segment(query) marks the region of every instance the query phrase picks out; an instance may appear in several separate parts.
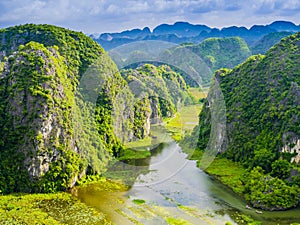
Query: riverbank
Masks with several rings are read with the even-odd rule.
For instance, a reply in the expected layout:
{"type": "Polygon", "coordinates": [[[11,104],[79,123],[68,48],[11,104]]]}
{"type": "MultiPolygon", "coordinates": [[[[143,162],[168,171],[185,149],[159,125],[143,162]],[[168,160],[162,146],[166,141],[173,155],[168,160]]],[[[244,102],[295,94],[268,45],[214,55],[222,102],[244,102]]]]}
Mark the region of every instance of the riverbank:
{"type": "MultiPolygon", "coordinates": [[[[188,154],[188,158],[191,160],[197,160],[197,167],[203,170],[200,164],[200,160],[204,152],[189,148],[190,143],[185,143],[187,141],[183,139],[188,135],[190,135],[195,126],[198,124],[198,116],[202,108],[202,105],[192,105],[183,107],[173,118],[165,120],[165,124],[166,128],[171,136],[182,148],[184,152],[188,154]]],[[[242,182],[241,183],[242,178],[246,173],[246,169],[240,164],[236,162],[233,162],[225,158],[216,157],[209,167],[204,170],[205,172],[221,182],[227,186],[240,196],[244,189],[242,182]]],[[[201,93],[195,89],[191,89],[193,90],[193,96],[199,100],[201,96],[201,98],[206,97],[206,93],[201,93]]],[[[189,142],[192,140],[187,140],[189,142]]]]}
{"type": "Polygon", "coordinates": [[[186,135],[191,133],[193,129],[198,123],[198,115],[202,108],[202,104],[199,104],[195,105],[185,106],[174,115],[174,117],[165,119],[164,122],[166,128],[173,139],[178,142],[182,140],[186,135]]]}
{"type": "MultiPolygon", "coordinates": [[[[275,215],[264,211],[262,215],[255,214],[255,210],[247,210],[243,201],[235,199],[236,195],[228,190],[222,192],[225,188],[223,184],[229,187],[236,193],[242,193],[242,186],[241,179],[247,171],[239,164],[226,159],[217,157],[207,169],[206,173],[220,181],[218,183],[201,171],[201,166],[198,162],[199,172],[194,161],[188,161],[187,166],[177,173],[180,179],[168,179],[158,185],[153,185],[150,189],[145,186],[140,187],[134,187],[128,191],[124,185],[112,182],[102,177],[89,177],[82,181],[81,185],[72,192],[78,199],[67,193],[50,194],[42,195],[38,198],[31,194],[25,197],[6,200],[6,205],[1,203],[4,198],[0,200],[0,219],[5,214],[11,219],[21,218],[20,215],[25,215],[25,218],[33,218],[38,220],[24,220],[23,224],[112,224],[111,220],[117,224],[125,224],[124,219],[136,224],[151,224],[147,221],[155,221],[170,224],[199,224],[199,220],[204,223],[208,221],[212,224],[236,224],[243,225],[250,224],[254,225],[265,224],[269,225],[280,224],[292,224],[295,220],[280,218],[269,223],[263,223],[275,215]],[[21,209],[13,209],[14,213],[7,212],[7,202],[12,202],[15,208],[20,205],[21,209]],[[215,199],[211,196],[223,196],[215,205],[215,199]],[[24,211],[16,217],[17,210],[24,211]],[[189,193],[193,193],[193,197],[189,199],[189,193]],[[39,202],[49,202],[46,206],[39,202]],[[58,195],[64,195],[60,199],[58,195]],[[64,198],[72,200],[64,201],[64,198]],[[255,220],[265,221],[262,223],[255,220]],[[28,203],[28,209],[25,208],[28,203]]],[[[146,151],[139,156],[151,153],[151,157],[147,158],[144,172],[136,171],[136,175],[114,176],[118,180],[125,176],[135,181],[137,175],[142,174],[146,175],[150,173],[156,174],[151,165],[156,165],[160,162],[164,162],[164,165],[168,165],[165,160],[171,154],[166,154],[167,149],[154,152],[146,151]],[[163,157],[159,160],[159,155],[163,157]]],[[[193,149],[181,148],[189,154],[189,159],[199,161],[204,153],[193,149]]],[[[144,144],[141,140],[131,147],[140,151],[139,147],[150,145],[146,139],[144,144]]],[[[126,160],[138,158],[134,151],[121,156],[126,160]]],[[[288,218],[300,218],[296,212],[288,218]]],[[[123,164],[121,172],[127,172],[123,164]]],[[[8,220],[12,225],[14,220],[8,220]]],[[[155,134],[159,138],[161,135],[155,134]]],[[[132,170],[127,170],[132,174],[132,170]]]]}
{"type": "MultiPolygon", "coordinates": [[[[209,167],[205,169],[206,173],[231,189],[235,193],[242,198],[245,199],[244,192],[245,186],[242,180],[249,179],[249,173],[240,163],[234,162],[225,158],[216,157],[209,167]]],[[[297,223],[297,219],[293,220],[292,218],[297,216],[297,208],[290,209],[284,212],[280,211],[275,212],[267,211],[256,210],[252,207],[248,207],[246,211],[254,213],[250,216],[243,213],[237,214],[236,222],[243,224],[266,224],[263,222],[257,221],[263,219],[270,218],[275,221],[279,221],[289,220],[289,223],[282,223],[283,224],[300,225],[299,220],[297,223]]],[[[197,166],[200,170],[202,168],[198,160],[197,166]]],[[[281,225],[281,222],[277,223],[281,225]]],[[[299,206],[298,209],[299,212],[299,206]]]]}
{"type": "MultiPolygon", "coordinates": [[[[204,170],[206,173],[218,180],[227,186],[231,189],[236,193],[241,196],[244,190],[244,186],[242,182],[243,178],[247,173],[246,169],[239,163],[223,158],[216,157],[214,161],[209,165],[209,167],[204,170]]],[[[197,162],[197,167],[202,170],[201,166],[200,161],[197,162]]]]}
{"type": "Polygon", "coordinates": [[[268,211],[284,211],[299,208],[299,187],[289,182],[288,180],[284,181],[276,177],[272,177],[272,173],[267,173],[259,167],[248,169],[244,168],[241,164],[222,157],[216,157],[208,168],[202,168],[199,160],[197,166],[208,174],[221,182],[228,187],[235,193],[247,201],[249,205],[257,210],[257,212],[261,212],[261,210],[268,211]]]}
{"type": "Polygon", "coordinates": [[[200,163],[204,152],[195,149],[189,146],[195,144],[197,135],[193,135],[196,137],[188,137],[184,139],[179,143],[184,152],[188,155],[188,159],[197,161],[197,166],[199,169],[199,171],[203,171],[211,177],[216,180],[226,188],[230,189],[234,195],[238,196],[242,199],[244,199],[244,204],[238,206],[234,204],[231,206],[237,209],[233,215],[234,220],[239,224],[290,224],[297,225],[296,221],[299,221],[299,208],[294,208],[283,212],[279,211],[275,212],[266,211],[260,210],[262,209],[257,210],[251,207],[251,209],[246,209],[246,198],[244,194],[245,192],[245,184],[250,182],[250,172],[240,163],[234,162],[228,159],[219,156],[215,158],[212,162],[207,168],[203,168],[200,163]],[[256,213],[258,212],[262,212],[262,214],[256,213]]]}
{"type": "MultiPolygon", "coordinates": [[[[290,171],[284,167],[280,167],[271,171],[265,171],[260,167],[245,168],[241,163],[234,162],[221,156],[212,159],[212,162],[207,169],[207,165],[201,165],[200,162],[203,152],[198,150],[196,146],[197,145],[198,135],[195,129],[191,134],[181,136],[179,140],[176,140],[182,148],[184,152],[188,154],[190,159],[198,161],[197,166],[202,170],[230,188],[235,193],[240,196],[248,202],[248,204],[259,210],[272,211],[278,211],[296,208],[299,204],[299,193],[300,189],[298,186],[297,180],[300,176],[293,178],[287,179],[289,175],[290,171]],[[285,174],[281,177],[277,177],[276,174],[285,174]]],[[[167,123],[166,127],[172,135],[174,129],[180,129],[182,124],[174,122],[178,120],[176,116],[168,122],[172,125],[171,130],[167,123]]],[[[296,166],[282,160],[277,160],[275,166],[285,163],[286,167],[294,168],[295,173],[300,170],[296,166]]],[[[182,110],[183,115],[191,110],[182,110]]],[[[188,120],[184,122],[188,124],[188,120]]],[[[195,117],[192,121],[195,122],[195,117]]],[[[209,162],[206,159],[205,162],[209,162]]]]}

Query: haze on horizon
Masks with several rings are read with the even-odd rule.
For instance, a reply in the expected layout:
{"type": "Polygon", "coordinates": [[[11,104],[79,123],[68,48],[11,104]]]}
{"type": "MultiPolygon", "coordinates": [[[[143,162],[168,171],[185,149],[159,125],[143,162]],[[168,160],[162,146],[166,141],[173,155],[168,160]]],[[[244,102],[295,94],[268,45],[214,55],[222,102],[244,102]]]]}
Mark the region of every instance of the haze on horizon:
{"type": "Polygon", "coordinates": [[[172,24],[178,21],[184,21],[196,24],[204,24],[211,27],[243,26],[250,27],[255,24],[269,24],[274,21],[279,20],[291,21],[298,25],[300,22],[300,1],[296,0],[249,0],[245,1],[233,0],[127,0],[123,1],[109,0],[89,0],[85,1],[78,0],[0,0],[0,28],[27,23],[34,23],[41,24],[46,23],[60,26],[89,33],[117,32],[131,29],[149,27],[152,29],[158,25],[164,23],[172,24]]]}

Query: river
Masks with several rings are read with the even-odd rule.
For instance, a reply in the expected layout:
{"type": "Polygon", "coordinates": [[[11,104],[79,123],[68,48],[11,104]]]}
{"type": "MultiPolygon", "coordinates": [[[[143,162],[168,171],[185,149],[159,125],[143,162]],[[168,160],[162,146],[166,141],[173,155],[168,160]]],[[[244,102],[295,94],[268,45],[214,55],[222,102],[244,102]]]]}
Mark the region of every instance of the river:
{"type": "Polygon", "coordinates": [[[98,209],[107,214],[108,218],[118,225],[135,224],[147,224],[151,225],[162,224],[188,224],[194,224],[198,225],[207,224],[223,225],[227,222],[237,225],[236,219],[238,215],[245,214],[267,225],[281,225],[290,224],[294,222],[300,222],[300,208],[282,212],[264,212],[261,214],[257,214],[254,209],[245,209],[246,202],[235,194],[228,188],[196,167],[196,161],[186,160],[187,156],[176,142],[169,139],[165,141],[152,150],[152,155],[146,159],[126,161],[126,165],[122,165],[123,170],[134,170],[138,172],[128,176],[128,182],[132,182],[131,187],[127,192],[112,192],[99,190],[96,185],[92,185],[78,189],[77,196],[83,202],[98,209]],[[145,204],[136,204],[140,200],[144,200],[145,204]]]}

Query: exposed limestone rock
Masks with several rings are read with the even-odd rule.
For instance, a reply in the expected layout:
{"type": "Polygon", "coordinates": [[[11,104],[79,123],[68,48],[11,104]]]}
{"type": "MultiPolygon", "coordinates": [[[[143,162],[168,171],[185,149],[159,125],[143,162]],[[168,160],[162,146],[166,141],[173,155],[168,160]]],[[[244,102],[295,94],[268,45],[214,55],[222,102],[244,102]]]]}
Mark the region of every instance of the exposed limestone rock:
{"type": "Polygon", "coordinates": [[[281,150],[281,152],[288,152],[292,154],[294,153],[298,153],[297,154],[296,156],[292,158],[292,162],[300,163],[300,138],[295,136],[296,135],[290,134],[284,134],[283,137],[283,143],[288,143],[286,144],[285,144],[281,150]]]}

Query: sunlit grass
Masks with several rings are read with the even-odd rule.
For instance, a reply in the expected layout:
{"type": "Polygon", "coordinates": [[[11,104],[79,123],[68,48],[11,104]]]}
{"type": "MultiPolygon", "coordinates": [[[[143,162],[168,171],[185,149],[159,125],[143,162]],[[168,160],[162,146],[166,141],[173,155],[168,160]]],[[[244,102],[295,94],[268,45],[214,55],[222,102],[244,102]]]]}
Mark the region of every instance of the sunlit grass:
{"type": "Polygon", "coordinates": [[[125,144],[125,148],[129,148],[127,149],[134,148],[145,148],[151,146],[152,140],[153,139],[149,136],[150,137],[147,137],[143,139],[139,139],[139,140],[126,143],[125,144]]]}
{"type": "Polygon", "coordinates": [[[208,88],[204,88],[202,89],[198,87],[199,88],[190,88],[189,90],[190,94],[194,97],[197,102],[201,99],[206,98],[208,93],[208,88]]]}
{"type": "Polygon", "coordinates": [[[243,190],[243,185],[241,180],[243,176],[247,173],[244,167],[239,163],[223,158],[221,158],[217,157],[205,171],[209,174],[215,177],[221,181],[223,183],[233,189],[233,191],[239,194],[242,194],[243,190]]]}
{"type": "MultiPolygon", "coordinates": [[[[185,135],[191,132],[198,123],[199,114],[202,108],[202,104],[196,104],[194,105],[184,106],[180,109],[178,111],[173,118],[167,119],[164,120],[166,127],[174,140],[176,141],[180,141],[185,135]]],[[[199,102],[199,99],[207,98],[207,94],[208,90],[206,89],[194,88],[190,88],[189,91],[191,95],[195,98],[196,102],[199,102]]]]}
{"type": "Polygon", "coordinates": [[[177,112],[173,118],[165,120],[166,127],[169,132],[174,140],[179,141],[188,133],[190,133],[197,124],[198,126],[198,116],[203,106],[199,105],[191,105],[189,106],[184,106],[181,110],[177,112]]]}
{"type": "Polygon", "coordinates": [[[137,150],[127,149],[122,153],[121,154],[119,158],[118,156],[118,160],[119,160],[123,161],[121,160],[136,159],[141,159],[146,158],[150,156],[151,156],[151,152],[147,150],[137,150]]]}

